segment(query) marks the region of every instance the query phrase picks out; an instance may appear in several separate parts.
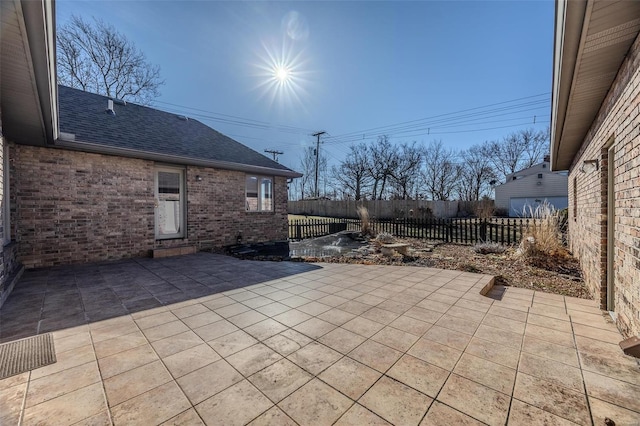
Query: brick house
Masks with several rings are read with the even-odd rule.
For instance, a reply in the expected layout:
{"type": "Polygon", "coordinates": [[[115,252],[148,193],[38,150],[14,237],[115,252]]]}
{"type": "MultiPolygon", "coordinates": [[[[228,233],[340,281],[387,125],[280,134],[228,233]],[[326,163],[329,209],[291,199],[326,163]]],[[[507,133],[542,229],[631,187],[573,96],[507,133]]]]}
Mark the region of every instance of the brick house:
{"type": "Polygon", "coordinates": [[[539,205],[546,202],[558,210],[566,209],[568,204],[567,183],[567,173],[563,171],[551,171],[549,157],[545,157],[543,162],[537,164],[506,176],[505,183],[495,186],[495,207],[504,211],[511,217],[519,217],[526,216],[539,205]]]}
{"type": "Polygon", "coordinates": [[[301,175],[192,119],[147,107],[126,103],[55,84],[55,31],[53,6],[49,1],[2,1],[2,85],[0,115],[2,122],[2,207],[0,211],[4,247],[0,280],[0,303],[5,300],[22,265],[29,268],[147,256],[154,251],[171,248],[186,252],[244,242],[287,240],[287,180],[301,175]]]}
{"type": "Polygon", "coordinates": [[[559,0],[556,4],[551,153],[551,165],[554,170],[569,169],[569,224],[568,228],[570,249],[580,259],[586,284],[601,303],[602,308],[610,311],[622,333],[628,337],[640,334],[640,37],[640,2],[630,1],[613,2],[594,0],[584,2],[559,0]]]}

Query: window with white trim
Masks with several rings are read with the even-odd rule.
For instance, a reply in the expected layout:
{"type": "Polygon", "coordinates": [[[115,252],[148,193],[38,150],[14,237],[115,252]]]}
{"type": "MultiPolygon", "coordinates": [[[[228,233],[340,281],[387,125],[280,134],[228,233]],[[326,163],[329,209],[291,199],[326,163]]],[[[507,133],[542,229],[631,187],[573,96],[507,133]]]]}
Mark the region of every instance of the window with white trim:
{"type": "Polygon", "coordinates": [[[251,175],[247,175],[245,188],[246,190],[246,211],[253,212],[270,212],[274,210],[273,193],[273,178],[264,176],[251,175]]]}

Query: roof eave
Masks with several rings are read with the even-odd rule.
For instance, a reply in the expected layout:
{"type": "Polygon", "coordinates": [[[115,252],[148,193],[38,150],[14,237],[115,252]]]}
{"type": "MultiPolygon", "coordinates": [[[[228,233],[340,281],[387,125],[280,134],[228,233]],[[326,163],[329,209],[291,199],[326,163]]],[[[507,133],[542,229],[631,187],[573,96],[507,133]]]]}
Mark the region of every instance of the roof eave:
{"type": "Polygon", "coordinates": [[[602,108],[616,80],[630,49],[640,33],[640,1],[576,0],[557,0],[556,4],[551,135],[551,170],[570,169],[575,159],[599,114],[606,113],[602,108]]]}
{"type": "Polygon", "coordinates": [[[552,86],[551,145],[550,160],[552,170],[559,170],[568,169],[579,146],[569,151],[569,155],[560,155],[560,144],[568,106],[571,87],[574,78],[575,66],[577,61],[581,37],[585,19],[585,14],[588,2],[579,1],[557,0],[555,6],[554,62],[552,86]]]}
{"type": "Polygon", "coordinates": [[[2,74],[1,87],[7,90],[2,90],[3,128],[5,135],[14,142],[36,145],[43,145],[54,142],[58,131],[57,87],[56,82],[55,3],[51,0],[28,1],[24,0],[6,0],[2,7],[10,23],[5,34],[3,30],[2,66],[2,74]]]}
{"type": "Polygon", "coordinates": [[[93,143],[59,138],[55,143],[56,147],[72,150],[141,159],[160,162],[214,168],[260,174],[266,175],[279,176],[290,178],[297,178],[302,177],[302,174],[289,169],[278,169],[260,166],[216,160],[209,160],[157,153],[146,151],[115,147],[93,143]]]}
{"type": "Polygon", "coordinates": [[[55,4],[55,0],[33,1],[21,0],[27,34],[30,42],[31,58],[38,95],[45,133],[46,142],[51,145],[58,136],[59,128],[58,99],[57,90],[55,4]]]}

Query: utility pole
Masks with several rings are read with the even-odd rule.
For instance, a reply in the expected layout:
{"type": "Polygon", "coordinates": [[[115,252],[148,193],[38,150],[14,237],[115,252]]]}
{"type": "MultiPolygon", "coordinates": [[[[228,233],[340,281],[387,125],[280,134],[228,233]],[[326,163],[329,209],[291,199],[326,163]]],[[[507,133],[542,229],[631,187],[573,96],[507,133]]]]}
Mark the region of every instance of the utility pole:
{"type": "Polygon", "coordinates": [[[264,152],[272,154],[273,158],[273,160],[277,162],[278,160],[277,155],[285,154],[282,151],[272,150],[265,149],[264,152]]]}
{"type": "Polygon", "coordinates": [[[315,197],[319,197],[318,179],[319,157],[319,151],[320,137],[321,135],[326,133],[325,131],[321,131],[313,134],[311,135],[317,137],[317,144],[315,152],[316,156],[315,163],[315,197]]]}

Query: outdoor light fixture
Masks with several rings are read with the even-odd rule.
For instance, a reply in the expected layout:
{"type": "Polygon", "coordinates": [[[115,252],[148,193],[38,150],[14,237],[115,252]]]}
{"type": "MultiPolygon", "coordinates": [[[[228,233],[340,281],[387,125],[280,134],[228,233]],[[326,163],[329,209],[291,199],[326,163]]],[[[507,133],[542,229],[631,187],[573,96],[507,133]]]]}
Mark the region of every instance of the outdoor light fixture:
{"type": "Polygon", "coordinates": [[[585,173],[593,171],[597,171],[599,168],[599,163],[597,159],[592,159],[594,160],[584,160],[580,168],[581,173],[585,173]]]}
{"type": "Polygon", "coordinates": [[[195,179],[197,182],[201,182],[203,180],[201,176],[200,175],[196,175],[195,179]]]}

